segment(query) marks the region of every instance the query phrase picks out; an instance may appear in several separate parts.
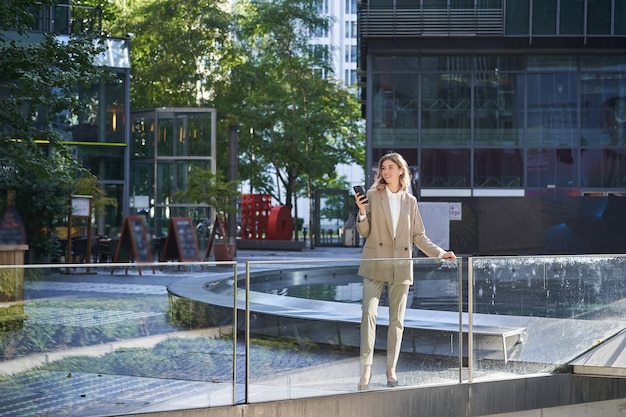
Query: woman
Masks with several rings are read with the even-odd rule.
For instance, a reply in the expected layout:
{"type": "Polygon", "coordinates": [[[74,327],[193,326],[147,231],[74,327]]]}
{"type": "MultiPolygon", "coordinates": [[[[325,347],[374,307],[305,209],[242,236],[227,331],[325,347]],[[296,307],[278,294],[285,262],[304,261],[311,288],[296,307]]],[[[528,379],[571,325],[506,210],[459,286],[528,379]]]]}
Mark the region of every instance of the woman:
{"type": "Polygon", "coordinates": [[[454,252],[446,251],[435,244],[426,236],[424,226],[419,212],[416,198],[407,192],[410,188],[410,172],[404,159],[399,153],[388,153],[381,158],[378,164],[378,176],[372,187],[367,191],[367,195],[357,194],[355,198],[359,211],[357,222],[357,228],[360,235],[366,239],[358,274],[363,277],[363,291],[361,333],[361,355],[362,371],[358,387],[359,391],[369,389],[375,341],[377,310],[385,282],[388,286],[389,304],[389,325],[387,339],[387,385],[394,388],[398,385],[396,366],[400,351],[403,331],[403,325],[409,287],[413,282],[413,263],[409,261],[381,261],[376,259],[403,258],[411,258],[413,243],[428,256],[450,260],[456,259],[454,252]]]}

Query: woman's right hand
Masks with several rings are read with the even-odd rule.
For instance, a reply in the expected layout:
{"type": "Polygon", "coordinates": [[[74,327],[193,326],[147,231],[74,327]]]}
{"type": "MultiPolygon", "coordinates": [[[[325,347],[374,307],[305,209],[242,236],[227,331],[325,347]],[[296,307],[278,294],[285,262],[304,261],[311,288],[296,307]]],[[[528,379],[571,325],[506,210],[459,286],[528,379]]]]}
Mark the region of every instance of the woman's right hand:
{"type": "Polygon", "coordinates": [[[360,193],[355,195],[355,197],[356,203],[359,208],[359,211],[360,215],[365,215],[365,207],[368,203],[368,200],[366,195],[360,193]]]}

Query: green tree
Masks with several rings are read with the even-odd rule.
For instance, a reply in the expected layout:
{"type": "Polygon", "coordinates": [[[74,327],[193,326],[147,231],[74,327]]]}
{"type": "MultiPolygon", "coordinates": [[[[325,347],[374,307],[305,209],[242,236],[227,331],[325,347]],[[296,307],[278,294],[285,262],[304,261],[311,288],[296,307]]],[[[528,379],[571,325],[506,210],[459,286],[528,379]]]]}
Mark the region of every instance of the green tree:
{"type": "Polygon", "coordinates": [[[29,31],[38,17],[33,12],[56,3],[51,1],[16,1],[5,1],[0,9],[0,160],[4,169],[0,175],[0,184],[5,188],[15,190],[15,202],[25,224],[30,252],[30,261],[38,260],[54,254],[55,245],[53,239],[56,227],[67,215],[69,208],[69,196],[73,191],[82,169],[62,142],[62,138],[52,122],[58,114],[75,114],[81,109],[81,102],[75,92],[77,88],[93,83],[105,75],[105,69],[93,66],[94,59],[101,50],[100,45],[89,34],[76,34],[63,40],[50,33],[34,34],[29,31]]]}
{"type": "Polygon", "coordinates": [[[336,178],[336,166],[341,163],[361,162],[364,154],[363,132],[358,102],[355,95],[335,80],[321,77],[320,73],[329,72],[328,53],[316,54],[310,43],[311,34],[328,26],[328,20],[319,16],[316,0],[280,0],[271,2],[242,2],[239,10],[235,47],[240,59],[233,64],[228,82],[217,87],[216,107],[230,114],[239,128],[240,171],[244,178],[249,178],[254,189],[272,193],[275,198],[291,207],[297,207],[296,200],[301,189],[306,197],[312,198],[314,181],[336,178]],[[267,186],[269,177],[275,178],[282,189],[275,190],[267,186]]]}
{"type": "Polygon", "coordinates": [[[131,77],[131,108],[138,109],[157,107],[192,106],[208,106],[212,91],[213,78],[220,76],[219,65],[220,57],[225,53],[229,32],[229,14],[224,11],[222,2],[214,0],[115,0],[119,13],[119,18],[109,23],[107,27],[115,36],[125,36],[132,33],[131,61],[133,69],[131,77]]]}

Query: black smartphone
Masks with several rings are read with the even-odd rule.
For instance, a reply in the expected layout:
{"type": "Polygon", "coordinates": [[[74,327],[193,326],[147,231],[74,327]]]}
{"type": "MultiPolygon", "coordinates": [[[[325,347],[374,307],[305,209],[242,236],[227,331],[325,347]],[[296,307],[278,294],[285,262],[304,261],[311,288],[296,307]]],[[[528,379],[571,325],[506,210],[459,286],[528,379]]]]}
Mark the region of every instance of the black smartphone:
{"type": "MultiPolygon", "coordinates": [[[[360,194],[366,195],[364,188],[360,185],[355,185],[357,186],[353,186],[355,193],[360,194]]],[[[367,199],[363,202],[366,204],[370,203],[369,202],[367,199]]]]}

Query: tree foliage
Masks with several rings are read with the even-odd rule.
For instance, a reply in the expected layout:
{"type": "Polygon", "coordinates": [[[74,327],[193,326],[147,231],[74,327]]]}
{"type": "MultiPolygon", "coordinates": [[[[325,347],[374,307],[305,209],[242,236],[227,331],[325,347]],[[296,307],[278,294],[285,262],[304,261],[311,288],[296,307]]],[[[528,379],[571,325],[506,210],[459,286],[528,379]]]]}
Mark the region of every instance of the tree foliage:
{"type": "Polygon", "coordinates": [[[53,1],[5,1],[0,12],[0,29],[8,32],[0,32],[0,159],[4,168],[0,176],[0,185],[5,188],[15,190],[15,202],[26,226],[31,252],[31,259],[38,259],[54,253],[54,229],[67,214],[69,207],[69,195],[73,192],[76,180],[83,170],[73,159],[71,153],[62,143],[60,134],[54,127],[55,116],[79,112],[81,105],[76,90],[79,86],[88,85],[105,76],[105,70],[92,65],[95,57],[101,50],[101,46],[92,38],[84,35],[60,38],[48,33],[29,33],[36,16],[32,13],[53,1]]]}
{"type": "Polygon", "coordinates": [[[194,106],[206,106],[211,93],[212,80],[219,75],[220,59],[227,49],[229,14],[222,9],[222,2],[214,0],[146,0],[120,1],[115,2],[120,10],[119,18],[109,24],[112,35],[121,36],[132,34],[131,60],[132,58],[131,108],[138,109],[157,107],[194,106]]]}
{"type": "Polygon", "coordinates": [[[228,82],[217,86],[217,108],[227,112],[239,127],[240,172],[249,179],[254,189],[271,193],[284,204],[295,207],[299,190],[304,190],[304,195],[311,198],[313,182],[336,178],[336,166],[341,163],[361,162],[365,150],[357,98],[337,81],[319,75],[329,71],[330,65],[327,54],[315,54],[310,44],[311,33],[328,26],[328,20],[319,15],[316,2],[308,0],[278,0],[271,2],[258,2],[242,3],[237,15],[236,50],[240,58],[230,70],[228,82]],[[269,186],[268,177],[276,178],[281,190],[275,190],[269,186]]]}

